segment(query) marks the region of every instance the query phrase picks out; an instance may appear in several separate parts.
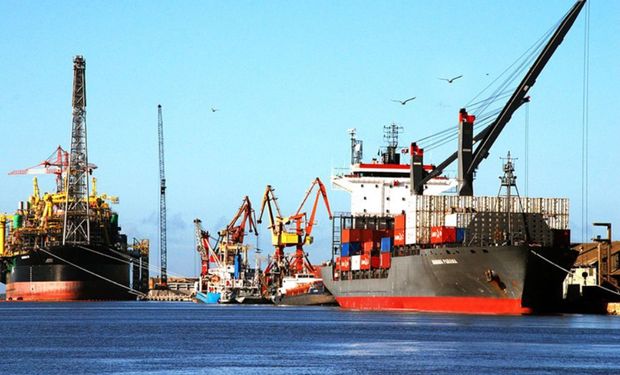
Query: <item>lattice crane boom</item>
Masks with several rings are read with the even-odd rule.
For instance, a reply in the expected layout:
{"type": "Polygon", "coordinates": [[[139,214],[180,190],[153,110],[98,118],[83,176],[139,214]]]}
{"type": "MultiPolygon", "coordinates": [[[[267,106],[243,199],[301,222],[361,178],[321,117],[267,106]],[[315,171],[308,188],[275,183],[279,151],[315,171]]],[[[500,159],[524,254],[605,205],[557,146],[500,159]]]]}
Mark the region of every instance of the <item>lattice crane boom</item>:
{"type": "Polygon", "coordinates": [[[65,211],[63,231],[63,244],[90,244],[89,180],[88,176],[89,172],[87,145],[86,105],[85,59],[81,56],[75,56],[74,63],[73,98],[72,102],[73,112],[71,139],[71,147],[67,172],[67,181],[65,191],[65,211]]]}
{"type": "Polygon", "coordinates": [[[160,218],[159,222],[160,242],[159,244],[160,252],[161,286],[166,288],[167,284],[167,256],[166,205],[166,182],[165,175],[164,152],[163,118],[162,115],[162,106],[158,104],[158,129],[159,151],[159,161],[160,183],[160,218]]]}

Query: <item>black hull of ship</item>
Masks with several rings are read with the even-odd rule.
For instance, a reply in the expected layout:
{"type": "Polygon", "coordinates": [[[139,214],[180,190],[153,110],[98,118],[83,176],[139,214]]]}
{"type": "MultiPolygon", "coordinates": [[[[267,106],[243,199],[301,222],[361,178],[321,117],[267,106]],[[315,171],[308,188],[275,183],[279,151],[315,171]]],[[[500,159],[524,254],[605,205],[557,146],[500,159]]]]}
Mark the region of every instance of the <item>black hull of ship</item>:
{"type": "MultiPolygon", "coordinates": [[[[559,308],[562,295],[562,284],[565,274],[556,266],[533,254],[528,246],[494,246],[490,247],[464,247],[424,249],[418,255],[393,256],[389,270],[347,272],[340,278],[335,278],[332,266],[325,267],[322,274],[325,285],[334,296],[340,306],[347,309],[368,310],[397,310],[481,314],[525,314],[539,312],[549,312],[559,308]]],[[[537,248],[536,252],[564,268],[569,268],[576,258],[569,249],[537,248]]]]}
{"type": "Polygon", "coordinates": [[[128,263],[117,259],[118,255],[105,248],[91,246],[92,252],[83,248],[70,246],[58,246],[48,250],[53,256],[41,251],[32,251],[28,254],[5,259],[2,265],[2,280],[6,285],[6,301],[68,301],[91,300],[134,300],[137,296],[129,292],[130,282],[130,267],[128,263]]]}

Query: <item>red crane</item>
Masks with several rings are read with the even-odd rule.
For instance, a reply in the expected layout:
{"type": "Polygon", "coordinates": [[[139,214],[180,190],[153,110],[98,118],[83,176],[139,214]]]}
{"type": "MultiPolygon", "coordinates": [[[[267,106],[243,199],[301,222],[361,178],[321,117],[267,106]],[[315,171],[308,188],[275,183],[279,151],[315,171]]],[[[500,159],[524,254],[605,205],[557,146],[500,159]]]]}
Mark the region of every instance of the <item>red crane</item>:
{"type": "Polygon", "coordinates": [[[266,207],[268,209],[270,222],[269,227],[272,233],[272,243],[275,248],[274,260],[267,267],[264,273],[268,275],[274,271],[279,273],[281,277],[306,272],[313,272],[314,268],[309,261],[302,246],[311,244],[313,240],[312,234],[319,200],[322,197],[330,219],[332,215],[325,187],[317,176],[312,182],[296,212],[292,215],[287,217],[282,216],[272,187],[268,184],[263,197],[258,223],[260,223],[266,207]],[[317,189],[309,219],[306,212],[301,212],[316,186],[317,189]],[[284,251],[285,247],[295,247],[296,251],[289,260],[284,258],[284,251]],[[294,221],[294,229],[292,224],[294,221]]]}

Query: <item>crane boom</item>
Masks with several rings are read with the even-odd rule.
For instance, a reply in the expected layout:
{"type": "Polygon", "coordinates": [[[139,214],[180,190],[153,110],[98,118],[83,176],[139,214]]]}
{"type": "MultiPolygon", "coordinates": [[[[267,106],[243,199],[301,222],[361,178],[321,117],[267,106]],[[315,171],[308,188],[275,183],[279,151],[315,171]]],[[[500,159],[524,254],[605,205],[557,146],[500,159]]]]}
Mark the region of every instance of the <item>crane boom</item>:
{"type": "Polygon", "coordinates": [[[538,77],[561,43],[575,21],[587,0],[578,0],[573,6],[554,33],[538,57],[492,125],[489,131],[484,137],[474,153],[472,161],[467,170],[467,173],[474,173],[483,159],[487,157],[490,149],[507,123],[508,123],[514,113],[526,100],[527,94],[536,81],[538,77]]]}
{"type": "MultiPolygon", "coordinates": [[[[538,77],[559,46],[579,15],[587,0],[578,0],[568,12],[541,52],[494,122],[488,126],[478,134],[471,139],[478,144],[471,156],[471,160],[462,166],[464,174],[468,180],[459,186],[459,195],[473,195],[472,181],[474,173],[482,161],[489,155],[489,151],[516,110],[523,104],[528,101],[527,95],[538,77]]],[[[413,194],[422,194],[424,186],[429,180],[440,175],[444,170],[448,166],[458,158],[459,151],[455,152],[422,178],[412,184],[413,194]]],[[[414,167],[412,162],[412,177],[414,167]]]]}
{"type": "Polygon", "coordinates": [[[159,151],[159,161],[160,183],[160,242],[159,246],[160,250],[161,286],[167,286],[167,249],[166,226],[166,182],[165,175],[164,152],[163,118],[162,115],[162,106],[158,104],[158,129],[159,151]]]}

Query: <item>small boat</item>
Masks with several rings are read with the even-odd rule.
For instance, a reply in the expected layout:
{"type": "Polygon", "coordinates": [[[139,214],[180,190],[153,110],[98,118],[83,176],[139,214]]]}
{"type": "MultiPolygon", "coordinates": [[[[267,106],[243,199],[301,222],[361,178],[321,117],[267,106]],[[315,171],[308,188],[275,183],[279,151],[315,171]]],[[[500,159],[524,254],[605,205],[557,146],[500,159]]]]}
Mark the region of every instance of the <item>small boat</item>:
{"type": "Polygon", "coordinates": [[[284,277],[282,281],[282,287],[278,288],[277,292],[272,298],[274,304],[279,305],[335,305],[336,301],[334,296],[326,290],[322,279],[312,274],[301,273],[293,276],[284,277]]]}

